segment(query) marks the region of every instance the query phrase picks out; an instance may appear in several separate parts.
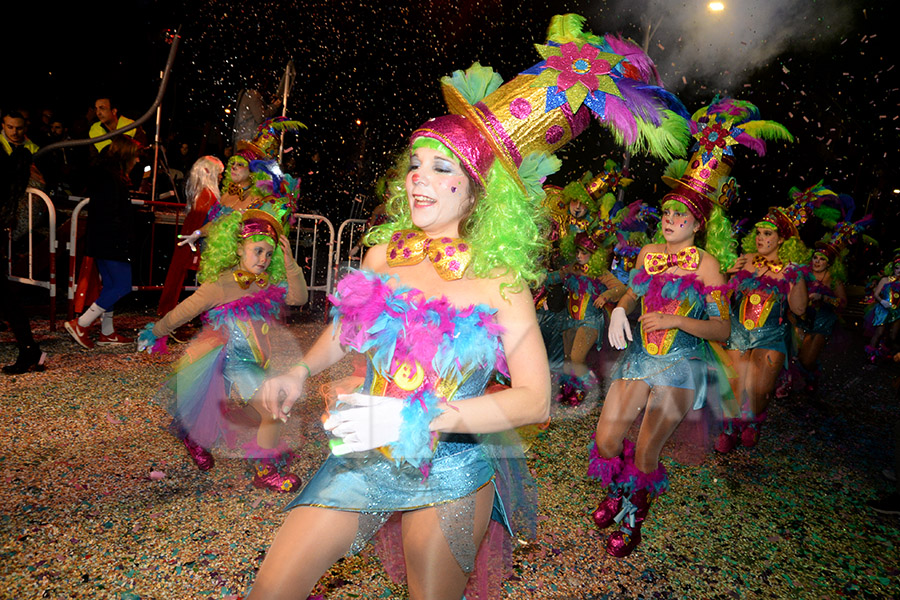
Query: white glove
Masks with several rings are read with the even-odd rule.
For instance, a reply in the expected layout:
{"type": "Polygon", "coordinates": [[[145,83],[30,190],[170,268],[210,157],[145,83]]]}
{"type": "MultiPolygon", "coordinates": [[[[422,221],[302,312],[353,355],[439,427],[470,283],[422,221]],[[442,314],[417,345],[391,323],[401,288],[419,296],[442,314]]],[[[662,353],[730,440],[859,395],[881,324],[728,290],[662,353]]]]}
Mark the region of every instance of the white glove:
{"type": "Polygon", "coordinates": [[[337,456],[353,452],[361,452],[384,446],[398,440],[400,436],[400,428],[403,421],[401,412],[407,403],[402,399],[357,393],[337,395],[338,403],[323,424],[325,429],[341,440],[331,444],[332,452],[337,456]]]}
{"type": "Polygon", "coordinates": [[[621,350],[627,348],[627,341],[633,341],[631,329],[625,310],[621,307],[616,307],[611,313],[608,331],[608,339],[610,344],[616,349],[621,350]]]}
{"type": "Polygon", "coordinates": [[[178,246],[189,245],[192,251],[196,252],[197,248],[195,244],[202,236],[201,230],[196,230],[190,234],[186,236],[178,234],[180,235],[176,236],[181,240],[177,244],[178,246]]]}
{"type": "Polygon", "coordinates": [[[888,309],[892,308],[890,301],[883,299],[879,299],[879,303],[884,307],[888,309]]]}

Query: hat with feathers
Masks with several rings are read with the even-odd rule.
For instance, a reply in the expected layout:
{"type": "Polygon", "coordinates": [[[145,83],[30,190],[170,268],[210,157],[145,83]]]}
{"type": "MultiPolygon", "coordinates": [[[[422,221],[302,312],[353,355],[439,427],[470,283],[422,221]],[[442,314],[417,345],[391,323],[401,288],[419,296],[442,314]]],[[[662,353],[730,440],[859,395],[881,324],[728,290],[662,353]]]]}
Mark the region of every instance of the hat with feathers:
{"type": "Polygon", "coordinates": [[[412,134],[412,141],[422,136],[436,139],[449,148],[472,177],[483,184],[494,160],[498,160],[525,193],[541,198],[543,180],[562,166],[553,153],[580,134],[589,124],[592,116],[612,132],[617,142],[632,152],[644,152],[666,160],[684,154],[689,135],[686,110],[676,97],[661,87],[654,64],[636,44],[613,35],[598,36],[583,30],[584,16],[569,14],[554,16],[548,30],[546,44],[536,46],[542,60],[506,83],[491,69],[476,63],[466,71],[457,71],[441,80],[444,97],[451,114],[430,120],[412,134]]]}

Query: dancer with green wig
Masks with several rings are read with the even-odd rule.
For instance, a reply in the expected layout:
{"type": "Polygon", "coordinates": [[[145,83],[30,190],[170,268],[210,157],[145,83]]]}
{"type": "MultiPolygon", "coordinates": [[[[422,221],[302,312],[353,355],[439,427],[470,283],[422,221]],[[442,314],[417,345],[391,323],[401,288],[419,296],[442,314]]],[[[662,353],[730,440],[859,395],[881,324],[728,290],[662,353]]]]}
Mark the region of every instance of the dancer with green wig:
{"type": "Polygon", "coordinates": [[[592,515],[599,529],[617,526],[604,543],[607,554],[620,558],[630,555],[641,541],[641,529],[655,500],[670,488],[666,468],[660,461],[661,450],[690,411],[703,408],[712,392],[708,384],[710,365],[718,365],[716,382],[724,414],[735,413],[721,347],[731,330],[725,274],[736,258],[732,230],[725,211],[735,196],[736,185],[729,175],[735,160],[733,146],[741,144],[765,151],[761,136],[780,138],[790,135],[778,124],[761,126],[755,105],[728,98],[716,98],[712,104],[697,111],[689,121],[695,142],[693,155],[663,176],[663,181],[674,189],[663,198],[659,229],[652,243],[642,247],[630,277],[629,288],[610,315],[609,334],[610,345],[625,352],[611,375],[611,382],[589,450],[588,476],[600,482],[606,492],[592,515]],[[635,341],[627,315],[640,306],[639,339],[635,341]],[[636,443],[625,437],[637,417],[643,416],[636,443]]]}
{"type": "Polygon", "coordinates": [[[266,383],[260,391],[274,418],[285,418],[303,394],[308,378],[337,363],[351,348],[367,356],[367,373],[361,391],[332,398],[324,426],[332,438],[330,455],[295,500],[259,571],[248,599],[306,598],[323,573],[345,554],[358,552],[377,531],[380,560],[392,578],[406,580],[410,599],[500,598],[504,579],[511,572],[510,539],[533,536],[535,501],[533,486],[515,428],[546,422],[549,413],[550,375],[529,287],[541,281],[547,215],[541,205],[543,179],[561,166],[553,153],[580,133],[595,117],[640,151],[652,136],[661,155],[678,146],[687,126],[683,115],[670,109],[678,100],[648,82],[653,65],[636,45],[613,36],[600,37],[582,31],[583,17],[567,14],[553,18],[546,46],[540,46],[542,61],[507,82],[480,64],[441,80],[450,114],[429,120],[416,130],[396,166],[399,177],[388,182],[387,221],[367,234],[369,248],[359,271],[351,271],[338,283],[333,302],[334,327],[326,330],[295,369],[266,383]],[[496,370],[508,377],[509,386],[486,394],[496,370]],[[574,71],[572,56],[577,54],[587,71],[574,71]],[[641,113],[630,111],[640,99],[641,113]]]}
{"type": "Polygon", "coordinates": [[[204,316],[204,328],[177,363],[173,375],[161,393],[161,400],[173,418],[168,428],[184,445],[191,459],[202,472],[214,467],[213,449],[230,451],[252,460],[254,469],[253,486],[289,493],[299,487],[300,479],[287,471],[292,453],[280,441],[283,422],[274,418],[253,398],[267,373],[271,351],[271,333],[286,304],[301,305],[307,301],[308,294],[303,272],[292,256],[284,227],[291,213],[287,205],[267,203],[258,208],[227,214],[213,223],[202,255],[198,279],[201,285],[195,292],[155,323],[149,323],[139,335],[138,351],[165,352],[167,336],[178,327],[200,315],[204,316]]]}
{"type": "Polygon", "coordinates": [[[768,418],[766,410],[775,393],[779,376],[788,364],[790,328],[789,313],[803,319],[808,304],[807,267],[812,254],[800,237],[798,228],[804,224],[826,197],[836,195],[820,182],[804,190],[795,187],[790,190],[791,203],[787,208],[772,207],[767,214],[742,241],[744,253],[730,270],[730,285],[733,291],[732,333],[727,345],[737,372],[739,384],[738,392],[742,405],[740,417],[728,420],[714,447],[719,453],[729,453],[740,443],[745,447],[757,446],[763,422],[768,418]]]}
{"type": "Polygon", "coordinates": [[[800,343],[797,355],[797,368],[803,378],[801,389],[810,394],[815,392],[822,375],[819,358],[837,323],[840,310],[848,304],[845,286],[847,279],[846,259],[852,244],[861,239],[871,244],[876,242],[862,232],[873,222],[872,215],[867,215],[853,223],[855,204],[852,198],[845,194],[837,194],[841,212],[832,207],[823,207],[836,213],[837,219],[820,211],[816,212],[825,225],[834,229],[816,244],[811,261],[807,287],[808,291],[808,304],[804,319],[798,321],[800,343]]]}

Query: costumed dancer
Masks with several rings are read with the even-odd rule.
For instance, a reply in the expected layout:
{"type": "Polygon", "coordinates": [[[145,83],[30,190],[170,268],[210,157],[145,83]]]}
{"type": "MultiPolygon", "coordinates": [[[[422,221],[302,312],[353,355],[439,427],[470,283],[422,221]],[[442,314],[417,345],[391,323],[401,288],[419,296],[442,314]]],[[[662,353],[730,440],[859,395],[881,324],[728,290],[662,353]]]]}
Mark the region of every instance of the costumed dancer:
{"type": "Polygon", "coordinates": [[[299,191],[299,181],[288,174],[284,174],[276,160],[279,151],[281,138],[284,132],[307,128],[302,122],[289,120],[285,117],[276,117],[266,121],[258,128],[256,136],[251,141],[239,140],[236,145],[237,151],[227,162],[222,180],[221,194],[218,199],[211,207],[206,217],[206,224],[187,235],[179,235],[179,246],[188,245],[192,251],[197,252],[196,242],[205,236],[211,222],[234,211],[242,212],[248,209],[257,208],[265,202],[270,195],[289,196],[295,198],[299,191]]]}
{"type": "Polygon", "coordinates": [[[789,319],[791,313],[802,320],[808,304],[807,267],[812,254],[800,237],[798,227],[805,223],[825,198],[836,194],[819,183],[804,190],[794,187],[788,192],[793,202],[786,208],[772,207],[767,214],[741,242],[744,252],[729,271],[733,310],[731,334],[727,346],[738,376],[738,397],[741,402],[741,417],[727,420],[715,447],[718,452],[728,453],[740,443],[745,447],[756,447],[779,376],[788,364],[791,326],[789,319]]]}
{"type": "MultiPolygon", "coordinates": [[[[548,271],[555,271],[564,265],[575,263],[576,246],[574,240],[577,234],[594,229],[597,206],[594,198],[588,194],[585,184],[593,175],[587,171],[580,181],[572,181],[563,188],[553,185],[545,185],[543,189],[545,196],[543,202],[549,213],[550,223],[546,236],[552,244],[550,251],[543,260],[548,271]]],[[[540,285],[533,293],[539,324],[546,348],[551,369],[555,375],[562,372],[567,353],[562,332],[568,328],[567,294],[562,284],[562,277],[551,277],[540,285]]]]}
{"type": "Polygon", "coordinates": [[[95,343],[87,333],[93,323],[100,319],[101,332],[95,344],[104,346],[132,344],[134,340],[115,331],[113,316],[115,304],[132,291],[132,272],[131,259],[134,253],[134,210],[128,193],[135,187],[129,175],[140,160],[140,148],[136,142],[126,135],[121,135],[113,139],[96,166],[92,168],[88,176],[87,194],[90,200],[87,224],[86,255],[94,259],[102,284],[98,297],[79,317],[65,322],[63,326],[76,342],[85,349],[94,349],[95,343]]]}
{"type": "Polygon", "coordinates": [[[867,359],[873,364],[879,360],[891,356],[900,330],[900,248],[894,250],[894,258],[882,271],[882,275],[875,286],[868,302],[872,305],[866,317],[874,328],[874,333],[869,343],[865,348],[867,359]],[[889,325],[888,342],[884,342],[884,334],[889,325]]]}
{"type": "Polygon", "coordinates": [[[164,315],[175,307],[182,291],[187,270],[197,271],[199,265],[200,254],[195,251],[196,246],[183,241],[205,224],[210,209],[219,202],[220,197],[219,182],[224,169],[222,162],[214,156],[203,156],[196,160],[190,170],[185,186],[185,191],[187,200],[185,208],[186,215],[180,233],[181,240],[175,248],[163,288],[158,309],[158,315],[164,315]]]}
{"type": "Polygon", "coordinates": [[[628,284],[630,277],[630,272],[636,265],[636,260],[641,248],[651,241],[647,233],[658,224],[660,219],[658,210],[645,204],[642,199],[631,203],[623,209],[627,213],[616,226],[615,236],[616,240],[612,249],[613,257],[610,267],[610,272],[623,283],[628,284]]]}
{"type": "Polygon", "coordinates": [[[727,340],[730,328],[725,271],[736,259],[730,224],[725,213],[735,185],[729,175],[735,160],[732,146],[742,144],[763,152],[763,137],[781,138],[788,135],[780,125],[757,121],[758,113],[754,106],[727,97],[697,111],[690,122],[696,145],[680,179],[664,174],[663,181],[674,189],[663,197],[661,222],[653,244],[641,248],[628,290],[610,316],[609,341],[614,348],[627,350],[614,371],[590,450],[589,476],[596,479],[607,489],[592,517],[601,530],[619,524],[606,540],[606,552],[615,557],[627,557],[641,541],[641,529],[653,502],[670,488],[666,469],[659,459],[664,445],[691,410],[699,410],[707,403],[709,367],[715,365],[723,412],[733,416],[736,406],[729,402],[727,370],[720,367],[720,342],[727,340]],[[640,342],[627,344],[633,338],[628,315],[640,303],[640,342]],[[624,437],[634,421],[643,416],[636,444],[624,437]]]}
{"type": "MultiPolygon", "coordinates": [[[[797,367],[804,379],[802,384],[805,391],[810,393],[815,392],[817,384],[821,377],[819,358],[838,320],[838,311],[847,305],[847,297],[844,285],[847,279],[847,271],[844,258],[848,252],[848,246],[860,237],[875,242],[862,234],[863,229],[871,225],[872,219],[870,214],[855,222],[851,221],[854,205],[852,198],[840,193],[839,200],[846,209],[842,221],[829,220],[834,229],[833,233],[815,244],[816,248],[811,259],[808,285],[808,302],[805,318],[800,320],[798,325],[802,335],[797,357],[797,367]]],[[[817,211],[818,217],[823,215],[817,211]]]]}
{"type": "Polygon", "coordinates": [[[577,406],[585,400],[586,395],[592,392],[599,393],[597,375],[586,364],[587,354],[592,346],[601,347],[606,317],[605,305],[618,301],[627,288],[607,270],[607,253],[594,237],[585,232],[574,235],[575,251],[575,262],[562,270],[548,274],[546,282],[551,285],[561,282],[567,291],[567,319],[561,328],[565,362],[559,377],[559,391],[556,399],[564,405],[577,406]]]}
{"type": "Polygon", "coordinates": [[[522,510],[534,511],[534,504],[513,502],[530,479],[517,444],[500,444],[500,433],[517,426],[545,422],[549,412],[549,373],[527,285],[539,281],[540,254],[545,251],[540,180],[560,167],[552,153],[588,126],[593,105],[603,123],[610,123],[602,101],[630,117],[632,147],[670,116],[657,109],[639,124],[614,93],[649,93],[648,86],[624,84],[625,56],[614,53],[616,47],[634,49],[636,59],[645,59],[637,47],[612,37],[602,38],[581,32],[582,17],[570,15],[553,19],[548,45],[539,47],[547,59],[504,85],[492,71],[479,65],[441,81],[452,114],[429,121],[413,133],[410,151],[400,159],[405,180],[392,182],[391,222],[373,231],[368,240],[380,242],[367,253],[361,271],[345,276],[334,297],[336,329],[326,331],[295,370],[266,384],[263,391],[274,415],[283,418],[303,392],[307,378],[337,362],[350,347],[367,354],[369,367],[363,392],[339,398],[325,425],[337,439],[332,453],[294,502],[260,569],[249,599],[305,598],[324,571],[347,552],[356,552],[392,513],[398,512],[403,531],[381,559],[390,573],[393,565],[405,567],[410,597],[451,599],[500,597],[503,583],[488,574],[503,575],[508,563],[494,553],[496,535],[513,530],[522,510]],[[570,104],[564,92],[557,93],[557,80],[573,82],[573,56],[580,56],[579,64],[595,65],[586,80],[591,100],[570,104]],[[510,387],[493,394],[483,394],[493,370],[508,371],[510,387]],[[547,101],[561,98],[566,110],[547,101]]]}
{"type": "Polygon", "coordinates": [[[266,203],[257,208],[229,214],[216,221],[210,229],[198,276],[201,286],[157,323],[149,323],[139,335],[138,351],[165,351],[167,336],[178,327],[200,315],[204,317],[204,328],[175,366],[174,373],[164,389],[163,400],[173,418],[169,430],[181,440],[193,461],[202,472],[214,467],[213,449],[218,446],[232,451],[242,444],[241,453],[254,461],[253,486],[291,493],[299,486],[299,478],[287,471],[291,455],[289,450],[279,442],[283,424],[260,406],[253,396],[265,378],[270,359],[270,330],[277,323],[285,304],[300,305],[307,301],[308,293],[302,270],[293,259],[284,226],[291,213],[285,204],[266,203]],[[240,434],[247,428],[257,434],[244,444],[240,434]],[[259,426],[254,415],[240,415],[248,405],[258,413],[259,426]]]}

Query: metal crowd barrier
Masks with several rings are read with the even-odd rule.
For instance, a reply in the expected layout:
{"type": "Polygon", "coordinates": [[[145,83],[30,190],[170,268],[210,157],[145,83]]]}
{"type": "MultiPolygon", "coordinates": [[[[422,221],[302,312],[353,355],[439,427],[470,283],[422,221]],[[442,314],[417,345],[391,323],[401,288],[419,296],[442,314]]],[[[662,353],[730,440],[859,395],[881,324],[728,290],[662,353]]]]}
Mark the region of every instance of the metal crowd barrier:
{"type": "Polygon", "coordinates": [[[335,233],[333,225],[326,217],[319,215],[296,213],[292,216],[296,219],[293,253],[298,262],[302,259],[309,259],[310,274],[308,284],[308,291],[321,291],[327,294],[332,292],[333,279],[331,267],[334,259],[334,251],[335,233]],[[322,266],[319,256],[323,245],[327,246],[327,261],[322,266]],[[300,251],[301,245],[305,248],[310,247],[312,251],[307,258],[306,251],[301,255],[300,251]],[[323,242],[320,228],[327,228],[327,236],[323,242]],[[319,271],[324,270],[324,284],[319,283],[319,271]]]}
{"type": "Polygon", "coordinates": [[[26,191],[28,211],[28,252],[27,256],[28,272],[26,276],[13,275],[12,244],[12,236],[10,236],[7,257],[6,275],[9,280],[48,289],[50,304],[50,331],[56,331],[56,296],[57,292],[56,275],[56,250],[57,246],[56,231],[56,210],[49,196],[39,189],[28,187],[26,191]],[[48,215],[49,239],[49,272],[47,281],[35,279],[34,272],[34,211],[33,204],[35,196],[40,198],[47,207],[48,215]]]}
{"type": "Polygon", "coordinates": [[[365,225],[367,221],[363,219],[348,219],[341,224],[338,230],[336,260],[334,267],[335,273],[339,273],[342,268],[347,267],[351,268],[355,267],[358,268],[361,263],[364,250],[361,245],[361,238],[365,230],[365,225]],[[346,232],[348,237],[346,262],[343,260],[342,249],[342,241],[346,232]]]}

